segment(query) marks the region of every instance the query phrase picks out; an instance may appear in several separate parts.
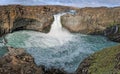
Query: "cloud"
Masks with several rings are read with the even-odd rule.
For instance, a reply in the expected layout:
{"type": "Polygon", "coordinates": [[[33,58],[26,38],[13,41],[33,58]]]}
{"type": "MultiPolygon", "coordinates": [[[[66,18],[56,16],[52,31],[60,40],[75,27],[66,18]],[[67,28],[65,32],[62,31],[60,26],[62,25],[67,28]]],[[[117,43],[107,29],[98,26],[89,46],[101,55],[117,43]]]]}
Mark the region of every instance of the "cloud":
{"type": "Polygon", "coordinates": [[[1,0],[0,3],[0,5],[17,4],[28,5],[66,5],[70,6],[83,7],[91,7],[106,6],[111,7],[116,6],[120,6],[120,0],[1,0]]]}

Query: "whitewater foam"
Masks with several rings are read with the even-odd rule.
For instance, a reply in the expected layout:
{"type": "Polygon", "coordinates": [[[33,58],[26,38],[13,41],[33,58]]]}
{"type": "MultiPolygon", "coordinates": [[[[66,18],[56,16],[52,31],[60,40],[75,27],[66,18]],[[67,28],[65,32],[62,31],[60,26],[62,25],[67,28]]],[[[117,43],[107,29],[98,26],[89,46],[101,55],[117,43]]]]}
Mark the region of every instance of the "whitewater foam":
{"type": "Polygon", "coordinates": [[[61,18],[60,17],[65,14],[63,13],[64,14],[60,14],[54,15],[54,21],[51,28],[50,32],[48,34],[36,32],[37,33],[33,32],[29,34],[30,36],[30,38],[29,39],[25,41],[28,47],[30,46],[39,47],[37,46],[46,47],[50,47],[64,45],[62,44],[66,43],[72,39],[72,34],[70,34],[67,30],[63,28],[61,22],[61,18]],[[33,44],[33,43],[37,43],[38,44],[33,44]]]}

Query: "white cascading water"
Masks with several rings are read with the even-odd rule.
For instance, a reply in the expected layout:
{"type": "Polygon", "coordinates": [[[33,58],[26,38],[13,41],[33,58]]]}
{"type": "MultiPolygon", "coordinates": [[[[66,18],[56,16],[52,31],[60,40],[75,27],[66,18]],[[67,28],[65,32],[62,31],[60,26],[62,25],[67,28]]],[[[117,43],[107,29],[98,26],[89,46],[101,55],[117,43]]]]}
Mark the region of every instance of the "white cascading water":
{"type": "Polygon", "coordinates": [[[55,21],[53,22],[50,32],[47,34],[50,35],[52,37],[57,39],[61,45],[65,43],[67,41],[71,40],[72,33],[71,35],[66,29],[62,28],[61,19],[60,17],[66,13],[62,13],[64,14],[60,14],[54,15],[54,17],[55,21]]]}
{"type": "Polygon", "coordinates": [[[70,72],[74,72],[77,68],[82,60],[86,57],[95,52],[106,47],[111,46],[116,44],[116,43],[108,41],[105,37],[99,36],[95,36],[79,34],[74,34],[70,33],[66,30],[62,28],[61,22],[61,18],[60,17],[65,14],[56,14],[58,15],[54,15],[54,21],[51,27],[51,29],[49,33],[48,34],[32,31],[20,31],[12,33],[7,35],[6,38],[8,42],[7,45],[10,46],[19,48],[23,48],[34,57],[35,63],[38,65],[44,65],[49,68],[50,67],[64,68],[65,71],[70,72]]]}
{"type": "Polygon", "coordinates": [[[36,32],[37,33],[34,32],[29,34],[31,35],[29,39],[27,40],[26,41],[27,46],[26,44],[26,46],[30,47],[30,46],[34,47],[32,46],[37,47],[39,46],[47,48],[48,47],[58,46],[62,45],[67,42],[71,40],[72,38],[72,34],[71,34],[66,30],[63,28],[62,27],[61,22],[61,18],[60,17],[65,14],[63,13],[64,14],[60,14],[54,15],[54,21],[52,25],[51,24],[51,29],[49,33],[48,34],[36,32]],[[35,43],[36,43],[36,40],[37,42],[37,44],[32,44],[35,43]],[[39,39],[37,40],[35,39],[39,39]]]}

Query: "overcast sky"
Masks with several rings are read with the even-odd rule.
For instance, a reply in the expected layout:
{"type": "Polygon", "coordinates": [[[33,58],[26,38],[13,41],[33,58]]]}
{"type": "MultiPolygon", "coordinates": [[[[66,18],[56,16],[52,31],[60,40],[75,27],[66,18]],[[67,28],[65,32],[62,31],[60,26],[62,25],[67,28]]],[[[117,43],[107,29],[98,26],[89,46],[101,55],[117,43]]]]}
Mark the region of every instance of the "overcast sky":
{"type": "Polygon", "coordinates": [[[90,7],[88,6],[92,7],[105,6],[109,7],[120,6],[120,0],[0,0],[0,5],[16,4],[29,5],[65,5],[69,6],[84,7],[90,7]]]}

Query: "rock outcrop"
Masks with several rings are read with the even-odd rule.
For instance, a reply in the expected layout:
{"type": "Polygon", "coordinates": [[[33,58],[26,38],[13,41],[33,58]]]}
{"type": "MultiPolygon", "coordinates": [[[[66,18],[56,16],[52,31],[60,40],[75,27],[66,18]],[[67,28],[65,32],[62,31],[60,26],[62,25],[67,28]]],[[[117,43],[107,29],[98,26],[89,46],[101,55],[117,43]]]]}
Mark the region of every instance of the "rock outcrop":
{"type": "Polygon", "coordinates": [[[120,74],[120,45],[116,46],[115,46],[108,48],[106,48],[101,51],[98,52],[94,54],[82,61],[82,63],[81,63],[76,71],[76,74],[120,74]]]}
{"type": "Polygon", "coordinates": [[[20,49],[8,48],[9,50],[9,52],[4,56],[0,58],[0,74],[43,74],[42,68],[38,68],[34,63],[34,61],[31,55],[25,53],[23,49],[20,49]]]}
{"type": "MultiPolygon", "coordinates": [[[[5,34],[19,30],[32,30],[36,31],[45,32],[46,33],[50,31],[51,25],[53,23],[54,19],[53,15],[59,13],[66,12],[75,11],[75,14],[66,14],[61,17],[61,22],[63,26],[71,32],[78,32],[86,34],[100,34],[104,35],[104,33],[103,31],[108,27],[115,24],[120,24],[120,7],[107,8],[105,7],[87,8],[78,8],[63,6],[50,6],[52,5],[44,6],[29,6],[13,5],[10,5],[6,6],[0,6],[0,36],[1,36],[5,34]]],[[[115,36],[114,39],[116,36],[114,33],[115,36]]],[[[116,40],[115,38],[114,41],[116,40]]],[[[118,39],[117,41],[119,42],[118,39]]]]}
{"type": "Polygon", "coordinates": [[[63,16],[62,17],[61,19],[63,20],[61,21],[63,26],[72,32],[78,32],[86,34],[102,34],[105,29],[109,26],[115,24],[120,24],[120,7],[109,8],[103,7],[99,7],[95,8],[83,8],[79,9],[75,15],[68,14],[63,16]]]}
{"type": "Polygon", "coordinates": [[[43,32],[49,32],[51,24],[52,24],[54,20],[53,15],[54,14],[56,14],[62,12],[66,12],[70,10],[71,9],[75,9],[75,8],[63,6],[29,6],[13,5],[10,5],[6,6],[0,6],[0,36],[2,36],[4,34],[18,30],[33,30],[43,32]]]}
{"type": "Polygon", "coordinates": [[[120,24],[116,24],[116,25],[111,26],[105,29],[104,34],[106,36],[111,40],[116,42],[120,42],[120,24]]]}
{"type": "Polygon", "coordinates": [[[43,66],[37,66],[34,61],[34,58],[29,54],[24,51],[24,49],[20,49],[20,48],[18,49],[17,47],[17,49],[9,47],[8,48],[9,52],[2,57],[0,57],[0,74],[68,74],[63,70],[53,68],[49,69],[48,69],[43,66]]]}

